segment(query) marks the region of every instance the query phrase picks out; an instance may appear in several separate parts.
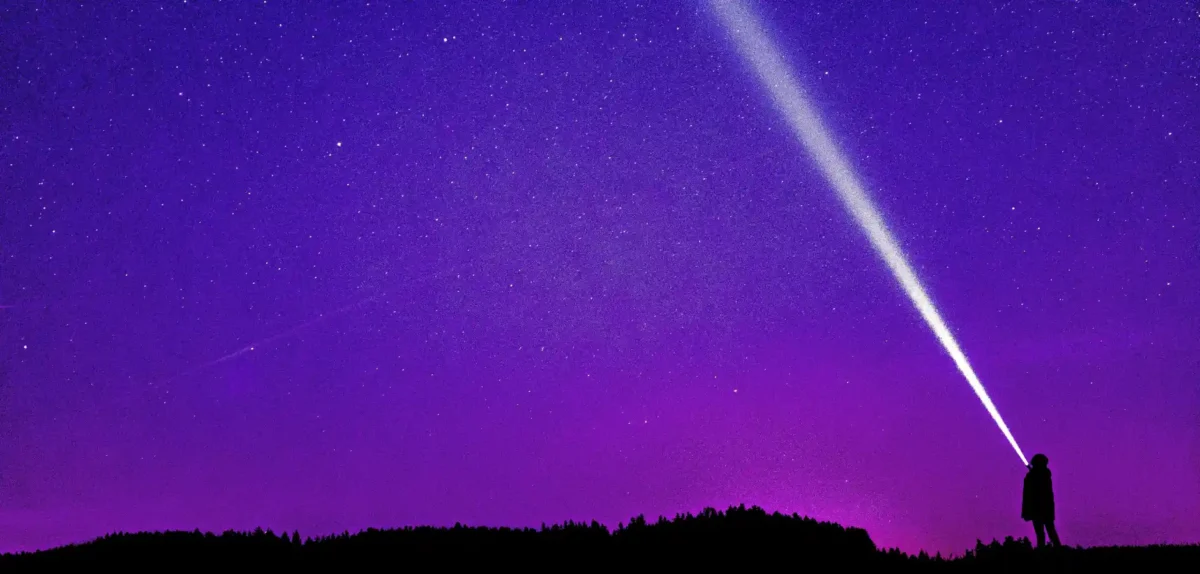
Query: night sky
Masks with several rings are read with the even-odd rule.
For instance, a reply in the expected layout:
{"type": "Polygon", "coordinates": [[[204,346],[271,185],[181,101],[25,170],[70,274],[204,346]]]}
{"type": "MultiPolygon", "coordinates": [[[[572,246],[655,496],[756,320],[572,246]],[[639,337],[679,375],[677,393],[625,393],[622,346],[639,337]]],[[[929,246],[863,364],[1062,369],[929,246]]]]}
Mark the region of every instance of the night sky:
{"type": "MultiPolygon", "coordinates": [[[[12,2],[0,14],[0,551],[43,548],[120,530],[270,528],[309,535],[416,524],[535,525],[575,519],[617,521],[745,503],[867,528],[880,546],[960,552],[982,539],[1033,535],[1019,516],[1022,464],[703,4],[691,1],[617,2],[122,2],[12,2]]],[[[760,10],[1024,449],[1050,456],[1063,542],[1082,545],[1200,541],[1200,16],[1186,2],[929,2],[767,3],[760,10]]]]}

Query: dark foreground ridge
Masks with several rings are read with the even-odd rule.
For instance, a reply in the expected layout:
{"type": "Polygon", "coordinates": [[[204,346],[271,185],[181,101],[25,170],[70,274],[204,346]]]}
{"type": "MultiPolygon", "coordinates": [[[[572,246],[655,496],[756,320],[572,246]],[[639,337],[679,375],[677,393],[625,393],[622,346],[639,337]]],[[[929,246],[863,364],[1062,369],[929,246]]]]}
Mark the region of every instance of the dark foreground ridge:
{"type": "Polygon", "coordinates": [[[720,512],[713,509],[649,523],[641,515],[611,531],[594,521],[589,524],[572,522],[536,529],[470,527],[459,525],[450,528],[418,527],[350,533],[301,540],[299,532],[276,534],[271,531],[209,533],[179,531],[110,535],[85,543],[36,552],[0,556],[0,572],[65,567],[152,569],[158,571],[193,571],[199,568],[269,568],[407,570],[514,567],[523,569],[592,571],[602,569],[642,570],[687,567],[769,567],[773,569],[826,571],[865,567],[870,571],[933,572],[1051,571],[1200,571],[1200,545],[1033,550],[1027,538],[979,545],[952,560],[878,549],[865,530],[793,515],[769,514],[760,508],[739,506],[720,512]]]}

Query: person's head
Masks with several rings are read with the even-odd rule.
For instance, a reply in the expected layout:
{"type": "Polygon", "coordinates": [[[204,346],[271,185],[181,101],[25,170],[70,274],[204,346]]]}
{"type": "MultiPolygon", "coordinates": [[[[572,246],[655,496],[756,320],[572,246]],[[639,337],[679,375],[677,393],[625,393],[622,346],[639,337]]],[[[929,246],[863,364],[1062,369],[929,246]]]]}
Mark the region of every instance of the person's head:
{"type": "Polygon", "coordinates": [[[1048,468],[1048,457],[1043,454],[1036,454],[1031,461],[1031,468],[1048,468]]]}

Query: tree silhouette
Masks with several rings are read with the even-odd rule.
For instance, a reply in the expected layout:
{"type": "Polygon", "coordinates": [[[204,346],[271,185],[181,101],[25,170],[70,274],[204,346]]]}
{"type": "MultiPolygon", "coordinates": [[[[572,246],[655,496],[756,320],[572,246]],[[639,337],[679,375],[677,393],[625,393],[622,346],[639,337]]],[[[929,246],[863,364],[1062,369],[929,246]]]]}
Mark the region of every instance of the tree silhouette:
{"type": "Polygon", "coordinates": [[[353,535],[348,532],[301,540],[298,530],[289,535],[257,528],[252,532],[226,531],[220,534],[179,531],[107,535],[85,544],[71,545],[45,551],[0,556],[0,573],[48,569],[90,569],[185,570],[222,568],[377,569],[494,569],[504,566],[532,569],[580,570],[645,568],[696,569],[733,568],[739,570],[764,568],[966,572],[1035,571],[1195,570],[1200,564],[1200,545],[1114,548],[1035,550],[1027,538],[982,543],[955,559],[919,552],[915,557],[893,549],[878,549],[865,530],[742,505],[721,512],[709,507],[696,514],[677,514],[672,520],[662,516],[652,523],[640,514],[611,532],[598,522],[566,522],[537,529],[472,527],[457,523],[452,527],[408,527],[386,530],[371,528],[353,535]]]}

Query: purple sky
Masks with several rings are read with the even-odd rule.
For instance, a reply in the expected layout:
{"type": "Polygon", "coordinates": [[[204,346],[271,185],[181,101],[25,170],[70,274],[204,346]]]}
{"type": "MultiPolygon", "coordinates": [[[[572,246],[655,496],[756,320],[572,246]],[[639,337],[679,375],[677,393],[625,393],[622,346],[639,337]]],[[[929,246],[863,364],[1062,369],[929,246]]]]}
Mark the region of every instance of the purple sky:
{"type": "MultiPolygon", "coordinates": [[[[707,12],[693,2],[467,3],[193,2],[17,2],[0,9],[0,126],[0,551],[43,548],[118,530],[273,527],[307,534],[413,524],[527,525],[593,517],[607,523],[744,502],[867,528],[880,545],[959,552],[980,539],[1032,533],[1019,516],[1021,463],[707,12]]],[[[1200,21],[1185,2],[1039,2],[1000,8],[931,1],[764,5],[764,14],[1024,449],[1050,456],[1064,542],[1084,545],[1200,541],[1200,21]]]]}

